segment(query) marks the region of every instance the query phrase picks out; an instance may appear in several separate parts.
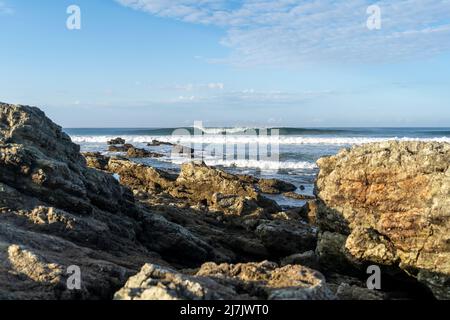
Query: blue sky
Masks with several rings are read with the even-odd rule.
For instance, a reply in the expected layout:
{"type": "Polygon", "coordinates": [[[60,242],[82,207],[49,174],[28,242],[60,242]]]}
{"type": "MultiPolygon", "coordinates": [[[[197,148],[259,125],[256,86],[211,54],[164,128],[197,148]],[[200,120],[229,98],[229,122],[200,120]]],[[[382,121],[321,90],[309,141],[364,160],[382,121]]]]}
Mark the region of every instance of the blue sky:
{"type": "Polygon", "coordinates": [[[376,1],[356,0],[343,1],[320,0],[313,1],[291,0],[268,1],[178,0],[0,0],[0,101],[40,106],[53,120],[66,127],[158,127],[192,125],[195,120],[202,120],[206,126],[227,125],[299,126],[308,127],[344,126],[450,126],[450,0],[420,0],[376,1]],[[81,8],[81,30],[66,29],[67,7],[73,3],[81,8]],[[381,10],[381,30],[370,30],[366,27],[367,7],[376,3],[381,10]]]}

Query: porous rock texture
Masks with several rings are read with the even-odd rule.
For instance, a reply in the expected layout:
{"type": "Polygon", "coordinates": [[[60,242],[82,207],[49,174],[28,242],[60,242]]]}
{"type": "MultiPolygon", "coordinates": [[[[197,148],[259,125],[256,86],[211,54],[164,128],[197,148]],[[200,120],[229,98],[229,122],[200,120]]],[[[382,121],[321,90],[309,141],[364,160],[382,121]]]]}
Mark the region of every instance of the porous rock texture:
{"type": "Polygon", "coordinates": [[[165,264],[156,251],[167,254],[185,264],[202,262],[215,256],[213,248],[181,226],[169,222],[161,216],[152,214],[137,204],[131,191],[118,183],[111,174],[86,167],[86,162],[79,152],[79,147],[38,109],[33,107],[5,104],[0,104],[0,281],[0,299],[30,298],[34,299],[95,298],[109,298],[124,283],[128,276],[140,269],[144,263],[151,261],[165,264]],[[82,291],[69,291],[66,285],[67,270],[70,265],[78,265],[83,272],[82,291]]]}
{"type": "MultiPolygon", "coordinates": [[[[391,141],[365,145],[341,151],[338,155],[320,159],[318,163],[320,171],[317,181],[316,192],[318,196],[316,222],[325,234],[321,238],[331,243],[353,263],[371,263],[392,267],[397,267],[407,272],[429,287],[437,298],[450,300],[450,144],[434,142],[402,142],[391,141]]],[[[331,246],[321,245],[319,240],[318,248],[324,252],[329,264],[335,263],[329,254],[331,246]]]]}
{"type": "Polygon", "coordinates": [[[208,300],[212,299],[241,300],[267,299],[272,300],[288,300],[292,299],[301,300],[333,300],[335,296],[326,284],[325,279],[319,272],[299,265],[290,265],[280,268],[274,263],[266,261],[259,263],[236,264],[238,265],[206,263],[193,275],[182,274],[172,269],[150,264],[146,264],[138,274],[130,278],[126,285],[114,295],[116,300],[208,300]]]}

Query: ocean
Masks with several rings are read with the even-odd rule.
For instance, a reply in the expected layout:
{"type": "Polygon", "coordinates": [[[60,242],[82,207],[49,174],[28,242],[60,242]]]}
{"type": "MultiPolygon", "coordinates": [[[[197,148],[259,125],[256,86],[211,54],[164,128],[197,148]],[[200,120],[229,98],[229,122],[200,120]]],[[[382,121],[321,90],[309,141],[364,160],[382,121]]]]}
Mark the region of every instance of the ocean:
{"type": "MultiPolygon", "coordinates": [[[[107,142],[113,138],[120,137],[137,147],[164,154],[163,158],[152,158],[136,159],[135,161],[163,169],[178,171],[181,163],[191,160],[171,155],[172,147],[166,145],[150,147],[146,144],[155,140],[180,144],[191,147],[195,150],[196,159],[200,159],[209,165],[219,167],[231,173],[248,174],[259,177],[280,179],[292,183],[298,187],[298,193],[312,195],[316,176],[318,172],[316,161],[321,157],[337,154],[340,149],[371,142],[378,142],[390,140],[412,140],[450,142],[450,128],[261,128],[247,128],[243,127],[221,128],[187,127],[183,128],[120,128],[84,129],[74,128],[63,130],[70,135],[73,141],[81,146],[82,151],[97,151],[107,154],[107,142]]],[[[303,202],[280,196],[270,196],[282,206],[300,206],[303,202]]]]}

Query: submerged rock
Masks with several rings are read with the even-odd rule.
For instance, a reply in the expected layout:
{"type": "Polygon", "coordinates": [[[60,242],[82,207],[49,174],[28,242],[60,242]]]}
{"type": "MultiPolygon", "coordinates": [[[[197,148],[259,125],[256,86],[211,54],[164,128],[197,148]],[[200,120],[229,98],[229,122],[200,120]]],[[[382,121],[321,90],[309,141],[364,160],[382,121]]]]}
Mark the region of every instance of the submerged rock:
{"type": "Polygon", "coordinates": [[[326,284],[325,278],[317,271],[298,265],[294,266],[290,265],[280,268],[274,263],[266,261],[261,263],[252,263],[232,265],[208,263],[203,265],[195,275],[187,275],[171,269],[147,263],[138,274],[130,278],[125,287],[115,294],[115,299],[120,300],[217,300],[221,299],[232,300],[245,300],[262,299],[277,300],[281,299],[314,300],[334,299],[335,297],[326,284]]]}
{"type": "Polygon", "coordinates": [[[366,145],[342,151],[338,155],[318,160],[320,169],[316,190],[319,200],[316,219],[321,229],[341,233],[345,239],[345,249],[351,258],[357,261],[370,262],[394,267],[398,266],[414,275],[434,292],[437,298],[450,299],[450,221],[449,217],[450,199],[450,143],[401,142],[393,141],[366,145]]]}

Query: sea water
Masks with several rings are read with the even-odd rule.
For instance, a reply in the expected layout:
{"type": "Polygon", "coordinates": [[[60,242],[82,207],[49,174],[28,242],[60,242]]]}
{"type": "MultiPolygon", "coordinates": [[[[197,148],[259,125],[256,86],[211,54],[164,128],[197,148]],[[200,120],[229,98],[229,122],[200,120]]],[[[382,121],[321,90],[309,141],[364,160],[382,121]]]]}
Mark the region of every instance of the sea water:
{"type": "MultiPolygon", "coordinates": [[[[262,129],[254,128],[188,128],[141,128],[65,129],[75,143],[80,145],[82,151],[97,151],[107,154],[107,141],[113,138],[120,137],[137,147],[164,154],[162,158],[135,159],[139,162],[163,169],[179,170],[180,164],[190,160],[180,157],[172,157],[171,152],[171,147],[166,145],[150,147],[146,145],[153,140],[176,143],[195,148],[195,155],[197,159],[202,159],[206,164],[219,167],[231,173],[247,174],[267,178],[275,178],[290,182],[299,187],[297,192],[309,195],[313,194],[314,183],[318,170],[316,162],[319,158],[336,154],[340,149],[373,142],[378,142],[390,140],[407,141],[431,141],[450,142],[450,128],[266,128],[262,129]],[[262,146],[272,145],[270,152],[276,149],[276,156],[272,155],[268,157],[253,157],[248,154],[249,147],[258,145],[262,146]],[[172,135],[176,131],[185,131],[185,135],[172,135]],[[240,155],[238,151],[247,150],[247,154],[240,155]],[[222,152],[205,152],[212,149],[222,152]]],[[[274,199],[282,205],[289,206],[295,206],[300,202],[277,195],[274,199]]]]}

